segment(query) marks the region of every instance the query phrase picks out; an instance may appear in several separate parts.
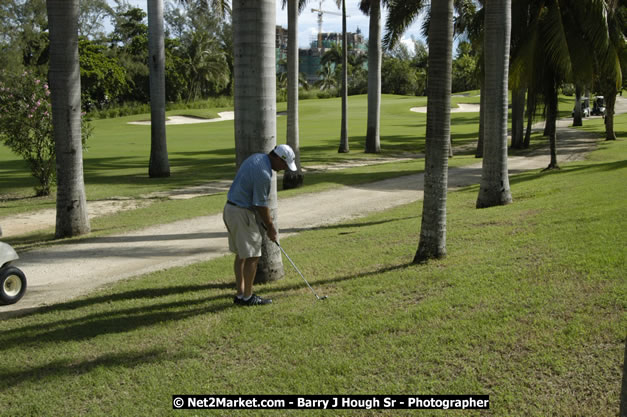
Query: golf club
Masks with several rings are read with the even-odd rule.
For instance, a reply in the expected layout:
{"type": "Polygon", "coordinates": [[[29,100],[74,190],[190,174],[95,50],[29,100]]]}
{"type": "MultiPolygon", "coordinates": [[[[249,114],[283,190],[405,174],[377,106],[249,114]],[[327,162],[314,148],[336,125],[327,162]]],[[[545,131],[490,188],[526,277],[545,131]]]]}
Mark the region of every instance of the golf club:
{"type": "MultiPolygon", "coordinates": [[[[274,242],[289,261],[304,281],[315,296],[318,300],[323,300],[328,298],[328,296],[321,296],[323,297],[318,296],[301,272],[282,247],[277,241],[274,241],[274,242]]],[[[266,226],[263,222],[259,222],[263,228],[263,229],[267,231],[267,227],[266,226]]]]}
{"type": "Polygon", "coordinates": [[[280,249],[285,256],[290,262],[294,268],[305,282],[309,288],[316,297],[319,300],[323,300],[329,298],[326,296],[319,297],[316,293],[305,278],[301,272],[285,251],[278,242],[275,241],[276,244],[280,249]]]}

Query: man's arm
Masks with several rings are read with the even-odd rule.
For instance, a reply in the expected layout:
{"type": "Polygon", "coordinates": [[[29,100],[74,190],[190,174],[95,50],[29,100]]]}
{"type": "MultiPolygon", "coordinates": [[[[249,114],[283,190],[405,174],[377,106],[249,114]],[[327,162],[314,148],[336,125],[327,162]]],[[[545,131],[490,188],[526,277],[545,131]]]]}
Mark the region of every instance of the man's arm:
{"type": "Polygon", "coordinates": [[[266,228],[267,234],[269,239],[276,242],[278,233],[273,223],[269,207],[259,206],[254,206],[255,210],[260,216],[266,228]]]}

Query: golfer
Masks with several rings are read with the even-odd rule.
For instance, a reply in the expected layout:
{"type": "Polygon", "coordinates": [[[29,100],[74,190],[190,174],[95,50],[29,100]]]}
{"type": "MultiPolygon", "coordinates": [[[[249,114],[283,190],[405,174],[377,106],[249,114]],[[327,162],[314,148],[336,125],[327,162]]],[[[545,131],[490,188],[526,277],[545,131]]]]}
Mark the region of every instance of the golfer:
{"type": "Polygon", "coordinates": [[[265,226],[268,238],[276,242],[278,233],[274,225],[268,204],[272,175],[272,171],[290,170],[296,171],[294,151],[287,145],[279,145],[267,154],[257,153],[250,156],[243,162],[239,169],[227,195],[227,201],[222,216],[228,232],[230,251],[236,254],[234,265],[237,294],[234,299],[234,304],[251,306],[269,304],[273,301],[253,294],[252,289],[259,259],[261,255],[262,236],[257,217],[265,226]]]}

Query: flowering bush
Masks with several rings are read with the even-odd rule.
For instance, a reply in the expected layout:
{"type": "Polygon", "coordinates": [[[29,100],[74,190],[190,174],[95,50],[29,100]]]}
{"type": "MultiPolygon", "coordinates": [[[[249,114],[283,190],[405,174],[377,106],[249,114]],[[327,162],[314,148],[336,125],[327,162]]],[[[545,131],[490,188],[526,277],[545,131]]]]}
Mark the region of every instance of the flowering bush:
{"type": "MultiPolygon", "coordinates": [[[[14,152],[22,157],[28,164],[32,174],[37,180],[39,184],[34,188],[38,196],[50,194],[51,187],[55,180],[56,174],[55,167],[56,161],[49,87],[46,83],[37,78],[31,72],[24,72],[21,77],[10,78],[6,83],[0,82],[0,139],[14,152]]],[[[91,132],[90,126],[83,119],[82,124],[82,139],[84,144],[91,132]]]]}

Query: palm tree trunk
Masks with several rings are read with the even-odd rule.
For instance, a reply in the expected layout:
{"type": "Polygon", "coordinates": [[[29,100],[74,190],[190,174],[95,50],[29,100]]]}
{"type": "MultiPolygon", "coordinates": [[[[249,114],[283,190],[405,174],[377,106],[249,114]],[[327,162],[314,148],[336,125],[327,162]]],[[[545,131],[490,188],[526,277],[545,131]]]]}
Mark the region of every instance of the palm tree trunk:
{"type": "Polygon", "coordinates": [[[381,45],[381,0],[370,0],[369,34],[368,57],[368,110],[367,127],[366,144],[365,153],[378,153],[381,151],[380,146],[380,113],[381,91],[381,56],[382,52],[381,45]]]}
{"type": "Polygon", "coordinates": [[[576,101],[575,104],[574,113],[573,126],[582,126],[583,124],[582,110],[581,101],[581,87],[577,85],[575,88],[576,101]]]}
{"type": "Polygon", "coordinates": [[[507,131],[508,109],[508,81],[511,17],[511,0],[490,1],[486,4],[485,21],[485,81],[486,105],[484,151],[482,177],[476,207],[482,208],[511,203],[512,199],[509,183],[507,161],[508,140],[507,131]]]}
{"type": "Polygon", "coordinates": [[[283,180],[283,188],[288,189],[297,188],[303,185],[304,176],[301,168],[299,142],[299,121],[298,117],[299,99],[299,65],[298,34],[298,0],[288,0],[287,4],[288,14],[288,23],[287,80],[288,84],[287,89],[288,103],[287,126],[287,143],[295,152],[297,171],[293,172],[288,170],[284,173],[283,180]]]}
{"type": "Polygon", "coordinates": [[[530,141],[532,130],[532,125],[534,117],[535,109],[535,94],[529,89],[527,99],[527,107],[526,111],[527,121],[527,125],[523,144],[523,148],[527,149],[530,145],[530,141]]]}
{"type": "MultiPolygon", "coordinates": [[[[276,146],[276,78],[275,55],[275,0],[233,0],[232,5],[234,64],[235,145],[237,168],[249,156],[255,153],[267,153],[276,146]]],[[[259,263],[255,282],[265,282],[280,279],[284,274],[280,249],[263,234],[262,255],[259,263]]],[[[274,223],[278,231],[277,187],[275,174],[273,174],[269,202],[269,206],[274,223]]]]}
{"type": "Polygon", "coordinates": [[[606,113],[604,119],[606,131],[606,140],[616,140],[616,135],[614,129],[614,118],[617,90],[614,83],[614,86],[607,92],[605,94],[606,113]]]}
{"type": "Polygon", "coordinates": [[[512,92],[512,116],[511,147],[515,149],[522,149],[524,146],[524,121],[525,99],[526,88],[522,87],[512,92]]]}
{"type": "Polygon", "coordinates": [[[485,128],[485,92],[483,86],[481,86],[480,93],[480,106],[479,125],[479,129],[477,147],[475,154],[475,158],[482,158],[484,149],[483,148],[484,144],[485,128]]]}
{"type": "Polygon", "coordinates": [[[453,16],[453,0],[431,2],[431,22],[429,27],[428,90],[426,142],[423,209],[419,244],[413,263],[423,263],[430,259],[446,257],[446,208],[448,173],[448,154],[450,143],[450,113],[452,70],[453,16]]]}
{"type": "Polygon", "coordinates": [[[161,177],[170,177],[170,169],[167,149],[165,120],[165,59],[163,17],[163,0],[148,0],[147,5],[148,12],[149,48],[149,67],[151,118],[151,148],[149,164],[149,174],[150,178],[161,177]]]}
{"type": "Polygon", "coordinates": [[[348,92],[347,88],[348,80],[348,49],[347,36],[346,13],[346,9],[345,0],[342,0],[342,43],[343,53],[342,57],[343,61],[342,67],[342,106],[341,135],[341,139],[338,151],[340,153],[345,153],[349,152],[349,148],[347,128],[347,106],[348,92]]]}
{"type": "Polygon", "coordinates": [[[546,170],[559,169],[557,160],[556,143],[556,124],[558,105],[558,97],[557,88],[553,85],[553,91],[547,96],[547,116],[545,130],[549,138],[550,150],[550,163],[546,170]]]}
{"type": "Polygon", "coordinates": [[[47,9],[49,26],[50,48],[49,80],[50,84],[56,158],[57,180],[56,225],[55,237],[64,238],[89,233],[90,228],[83,175],[83,164],[81,126],[81,92],[78,47],[78,24],[79,0],[47,0],[47,9]]]}

